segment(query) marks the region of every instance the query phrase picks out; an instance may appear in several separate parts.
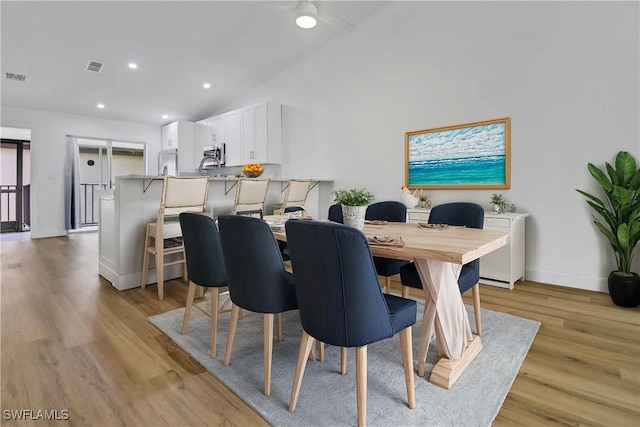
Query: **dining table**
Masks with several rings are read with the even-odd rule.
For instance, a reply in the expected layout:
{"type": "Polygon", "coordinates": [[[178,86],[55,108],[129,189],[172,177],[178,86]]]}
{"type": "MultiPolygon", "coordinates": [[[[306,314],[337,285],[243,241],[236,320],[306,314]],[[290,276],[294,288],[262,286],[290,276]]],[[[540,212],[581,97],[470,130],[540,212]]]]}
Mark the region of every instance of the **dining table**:
{"type": "MultiPolygon", "coordinates": [[[[372,256],[414,261],[422,283],[425,307],[420,332],[418,356],[418,376],[424,376],[429,343],[434,335],[440,359],[435,365],[429,378],[430,382],[447,389],[451,388],[482,349],[481,337],[472,334],[468,317],[457,283],[460,272],[463,265],[506,245],[509,234],[498,231],[440,224],[390,222],[380,221],[367,221],[362,230],[368,241],[372,256]]],[[[271,225],[276,239],[286,242],[286,234],[283,223],[284,219],[279,216],[265,216],[265,220],[271,225]]],[[[308,220],[306,219],[287,219],[291,220],[308,220]]]]}

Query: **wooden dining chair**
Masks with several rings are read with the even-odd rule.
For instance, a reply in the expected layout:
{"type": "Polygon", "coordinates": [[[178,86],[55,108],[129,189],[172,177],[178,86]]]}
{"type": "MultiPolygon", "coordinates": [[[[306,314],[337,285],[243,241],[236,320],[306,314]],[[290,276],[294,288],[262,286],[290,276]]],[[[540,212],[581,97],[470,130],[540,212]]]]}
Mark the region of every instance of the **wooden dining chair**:
{"type": "MultiPolygon", "coordinates": [[[[295,278],[296,292],[303,331],[291,395],[289,411],[295,410],[305,368],[312,346],[316,340],[331,345],[344,348],[356,347],[356,385],[358,426],[366,425],[367,363],[367,345],[399,334],[409,409],[415,408],[415,397],[413,369],[411,326],[416,322],[417,306],[416,301],[382,293],[379,284],[371,252],[366,238],[362,232],[354,228],[330,222],[310,221],[287,221],[285,226],[295,278]]],[[[339,382],[336,382],[336,392],[338,392],[339,382]]]]}
{"type": "Polygon", "coordinates": [[[244,179],[242,178],[238,180],[234,204],[232,211],[234,215],[240,212],[256,211],[259,210],[263,214],[265,213],[266,201],[270,179],[244,179]]]}
{"type": "Polygon", "coordinates": [[[158,292],[159,299],[163,300],[164,284],[164,268],[174,265],[183,265],[183,280],[187,280],[186,258],[182,238],[182,231],[178,219],[179,213],[188,212],[204,213],[206,209],[209,183],[208,177],[186,177],[164,176],[160,205],[155,222],[147,223],[146,227],[141,284],[142,289],[146,288],[150,257],[154,256],[155,262],[158,292]],[[165,257],[175,255],[178,259],[166,262],[165,257]]]}

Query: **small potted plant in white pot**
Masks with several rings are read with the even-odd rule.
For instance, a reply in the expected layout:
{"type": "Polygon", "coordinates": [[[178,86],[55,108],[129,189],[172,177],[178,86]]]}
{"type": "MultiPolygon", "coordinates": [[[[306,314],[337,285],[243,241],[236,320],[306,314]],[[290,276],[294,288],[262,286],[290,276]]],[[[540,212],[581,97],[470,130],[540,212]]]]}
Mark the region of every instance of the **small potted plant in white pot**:
{"type": "Polygon", "coordinates": [[[420,208],[423,209],[429,208],[431,205],[431,203],[427,195],[423,193],[423,192],[422,188],[420,191],[420,195],[418,197],[420,205],[420,208]]]}
{"type": "Polygon", "coordinates": [[[501,211],[501,205],[506,202],[505,201],[502,195],[503,194],[493,193],[491,197],[490,201],[493,205],[493,208],[494,212],[500,213],[501,211]]]}
{"type": "Polygon", "coordinates": [[[334,201],[342,206],[343,220],[344,224],[362,230],[364,226],[365,213],[367,207],[374,199],[373,194],[363,189],[352,189],[348,190],[334,190],[334,201]]]}

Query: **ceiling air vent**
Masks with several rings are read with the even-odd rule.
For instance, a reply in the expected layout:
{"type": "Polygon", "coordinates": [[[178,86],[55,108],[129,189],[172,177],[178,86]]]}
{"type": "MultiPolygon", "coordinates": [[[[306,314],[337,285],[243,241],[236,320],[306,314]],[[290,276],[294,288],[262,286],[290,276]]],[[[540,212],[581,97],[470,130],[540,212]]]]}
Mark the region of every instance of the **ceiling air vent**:
{"type": "Polygon", "coordinates": [[[87,65],[86,68],[87,71],[97,72],[100,73],[104,65],[104,63],[98,61],[92,60],[90,60],[87,65]]]}
{"type": "Polygon", "coordinates": [[[6,78],[10,80],[12,80],[24,82],[26,79],[26,75],[22,75],[13,73],[6,72],[6,78]]]}

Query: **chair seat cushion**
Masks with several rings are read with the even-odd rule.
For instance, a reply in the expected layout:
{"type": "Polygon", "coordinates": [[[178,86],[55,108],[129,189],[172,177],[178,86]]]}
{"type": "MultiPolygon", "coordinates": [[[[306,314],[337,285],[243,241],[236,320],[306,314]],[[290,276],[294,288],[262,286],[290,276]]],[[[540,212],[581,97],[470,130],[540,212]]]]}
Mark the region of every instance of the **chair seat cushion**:
{"type": "Polygon", "coordinates": [[[376,270],[378,275],[382,276],[387,277],[395,275],[399,273],[401,267],[410,263],[409,261],[380,257],[373,257],[376,270]]]}
{"type": "MultiPolygon", "coordinates": [[[[479,275],[477,271],[471,265],[476,261],[463,265],[458,281],[458,286],[461,293],[463,293],[473,286],[478,283],[479,275]]],[[[414,262],[401,267],[400,270],[401,281],[402,285],[420,289],[422,289],[422,284],[414,262]]]]}
{"type": "MultiPolygon", "coordinates": [[[[163,226],[163,238],[165,239],[177,237],[182,237],[182,231],[179,222],[175,221],[166,221],[163,226]]],[[[156,235],[157,223],[149,223],[149,232],[150,236],[155,237],[156,235]]]]}
{"type": "Polygon", "coordinates": [[[383,294],[388,307],[393,330],[393,334],[394,334],[416,323],[417,307],[416,301],[389,294],[383,294]]]}

